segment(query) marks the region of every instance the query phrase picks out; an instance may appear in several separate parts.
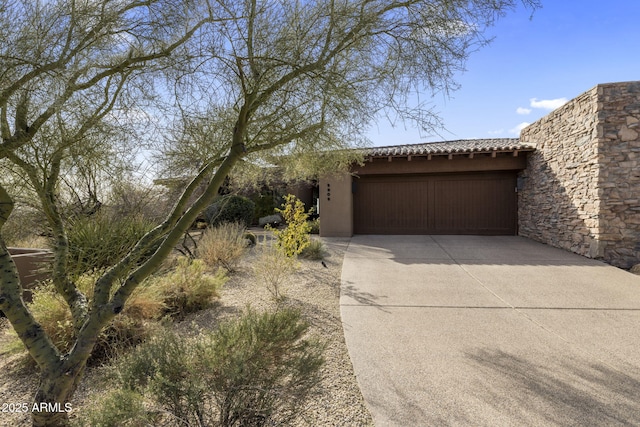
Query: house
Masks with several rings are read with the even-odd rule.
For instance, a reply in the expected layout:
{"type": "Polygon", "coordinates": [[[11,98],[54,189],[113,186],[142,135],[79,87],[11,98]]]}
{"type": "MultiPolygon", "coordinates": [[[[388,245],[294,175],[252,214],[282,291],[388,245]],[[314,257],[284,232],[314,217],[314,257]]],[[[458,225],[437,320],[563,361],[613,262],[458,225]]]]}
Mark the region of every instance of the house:
{"type": "Polygon", "coordinates": [[[351,236],[355,234],[457,234],[520,235],[592,258],[598,258],[625,269],[640,261],[640,82],[599,84],[523,130],[519,139],[466,140],[371,148],[366,152],[364,165],[354,165],[350,172],[319,179],[319,208],[321,219],[321,236],[351,236]]]}

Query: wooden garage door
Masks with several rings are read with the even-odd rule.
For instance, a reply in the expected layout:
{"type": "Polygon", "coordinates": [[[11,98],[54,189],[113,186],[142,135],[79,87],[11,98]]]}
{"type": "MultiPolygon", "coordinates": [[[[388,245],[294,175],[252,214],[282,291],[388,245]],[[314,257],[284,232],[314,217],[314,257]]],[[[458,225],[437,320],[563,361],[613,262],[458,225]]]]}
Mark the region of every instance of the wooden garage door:
{"type": "Polygon", "coordinates": [[[517,222],[516,172],[503,172],[430,175],[363,176],[354,180],[354,234],[460,234],[515,235],[517,222]]]}

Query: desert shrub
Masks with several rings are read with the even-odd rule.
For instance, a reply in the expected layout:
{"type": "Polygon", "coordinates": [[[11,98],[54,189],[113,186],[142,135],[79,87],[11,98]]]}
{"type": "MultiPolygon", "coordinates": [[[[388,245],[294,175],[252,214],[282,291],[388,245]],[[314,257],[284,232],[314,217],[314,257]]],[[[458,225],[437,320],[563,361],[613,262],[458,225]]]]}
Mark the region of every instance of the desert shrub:
{"type": "Polygon", "coordinates": [[[158,320],[164,315],[166,308],[162,291],[159,287],[153,285],[153,281],[145,281],[132,292],[125,305],[123,312],[126,316],[136,319],[158,320]]]}
{"type": "Polygon", "coordinates": [[[98,214],[90,217],[81,217],[73,220],[67,232],[69,243],[69,269],[78,276],[93,270],[106,268],[114,264],[130,251],[138,240],[153,228],[153,224],[140,216],[112,217],[105,214],[98,214]]]}
{"type": "MultiPolygon", "coordinates": [[[[215,275],[208,275],[204,264],[201,260],[191,261],[185,258],[179,258],[174,269],[160,276],[153,277],[147,280],[136,289],[128,300],[123,311],[117,316],[101,331],[91,357],[91,362],[98,362],[114,356],[126,349],[138,344],[146,338],[154,326],[154,321],[166,315],[176,318],[182,318],[187,314],[207,307],[213,298],[219,296],[219,290],[227,279],[223,270],[218,270],[215,275]]],[[[55,344],[63,351],[69,350],[75,338],[75,330],[71,313],[62,296],[56,292],[51,283],[46,283],[33,291],[33,300],[30,306],[32,313],[55,344]]],[[[76,281],[77,288],[91,300],[93,293],[93,287],[100,272],[80,276],[76,281]]]]}
{"type": "Polygon", "coordinates": [[[277,243],[287,256],[291,257],[300,254],[310,242],[309,232],[311,227],[308,223],[308,216],[305,212],[304,203],[298,199],[293,195],[290,194],[285,197],[285,202],[281,209],[277,209],[287,224],[286,228],[282,230],[273,230],[277,238],[277,243]]]}
{"type": "Polygon", "coordinates": [[[316,260],[320,260],[324,259],[325,253],[325,249],[324,245],[321,241],[316,239],[312,239],[307,247],[304,248],[300,255],[304,259],[316,260]]]}
{"type": "MultiPolygon", "coordinates": [[[[164,305],[159,295],[154,291],[141,287],[131,297],[122,313],[117,316],[101,331],[92,355],[91,362],[98,362],[115,354],[144,340],[149,333],[150,327],[148,320],[157,319],[163,313],[164,305]]],[[[71,313],[62,296],[56,291],[51,283],[45,283],[33,292],[33,300],[30,304],[30,310],[54,343],[62,351],[69,350],[75,339],[75,330],[71,313]]],[[[97,277],[97,273],[83,275],[76,280],[77,288],[91,299],[93,294],[93,286],[97,277]]]]}
{"type": "Polygon", "coordinates": [[[246,241],[249,246],[255,246],[257,243],[257,238],[255,234],[247,231],[243,235],[244,240],[246,241]]]}
{"type": "Polygon", "coordinates": [[[203,309],[209,306],[213,298],[219,297],[219,290],[228,279],[223,269],[218,269],[215,275],[208,274],[204,262],[198,259],[192,260],[185,257],[180,257],[174,270],[164,275],[151,279],[153,283],[147,286],[156,287],[161,296],[164,306],[165,314],[175,318],[182,318],[187,314],[203,309]]]}
{"type": "Polygon", "coordinates": [[[203,345],[198,349],[199,355],[198,359],[207,373],[207,386],[211,392],[219,413],[218,419],[221,426],[245,426],[282,425],[294,417],[297,410],[321,379],[320,368],[324,362],[322,355],[324,346],[317,341],[303,338],[308,330],[308,324],[302,320],[299,311],[285,309],[270,313],[257,313],[249,309],[240,319],[223,324],[215,333],[205,338],[203,345]]]}
{"type": "Polygon", "coordinates": [[[248,198],[236,195],[231,195],[222,197],[211,205],[205,211],[205,217],[211,226],[215,226],[225,222],[237,222],[241,223],[246,227],[251,226],[253,219],[255,206],[253,202],[248,198]]]}
{"type": "Polygon", "coordinates": [[[72,421],[72,426],[77,427],[143,427],[155,425],[153,418],[144,406],[144,397],[140,394],[128,389],[115,389],[99,395],[99,397],[93,400],[90,405],[85,405],[77,418],[72,421]]]}
{"type": "Polygon", "coordinates": [[[309,225],[309,233],[312,234],[319,234],[320,232],[320,220],[321,219],[318,218],[308,221],[309,225]]]}
{"type": "Polygon", "coordinates": [[[227,426],[257,426],[285,424],[295,417],[301,406],[320,381],[320,368],[324,362],[322,355],[325,346],[318,341],[305,337],[309,325],[302,320],[299,311],[286,309],[270,313],[259,314],[249,309],[241,318],[223,323],[218,330],[190,338],[167,332],[149,340],[118,361],[114,370],[117,381],[124,388],[143,395],[188,426],[212,425],[227,426]]]}
{"type": "Polygon", "coordinates": [[[71,313],[66,303],[61,295],[55,291],[53,285],[49,284],[44,284],[33,291],[32,297],[32,301],[29,305],[30,310],[41,325],[44,330],[56,346],[63,351],[67,351],[70,347],[75,335],[71,313]]]}
{"type": "Polygon", "coordinates": [[[286,255],[278,246],[263,242],[259,247],[259,251],[255,259],[252,264],[252,270],[257,282],[265,286],[275,300],[280,303],[285,297],[287,285],[292,281],[292,276],[298,266],[297,261],[293,258],[286,255]]]}
{"type": "Polygon", "coordinates": [[[213,228],[207,229],[203,234],[198,244],[197,250],[197,254],[206,264],[214,266],[222,266],[229,271],[234,271],[240,259],[245,252],[247,247],[247,240],[245,236],[246,229],[242,224],[236,222],[232,223],[223,223],[213,228]]]}
{"type": "Polygon", "coordinates": [[[204,419],[205,412],[209,412],[206,399],[207,387],[203,377],[207,373],[196,371],[197,342],[166,330],[153,337],[126,356],[118,361],[115,372],[118,382],[123,388],[143,394],[174,416],[183,421],[185,425],[202,425],[197,422],[204,419]]]}

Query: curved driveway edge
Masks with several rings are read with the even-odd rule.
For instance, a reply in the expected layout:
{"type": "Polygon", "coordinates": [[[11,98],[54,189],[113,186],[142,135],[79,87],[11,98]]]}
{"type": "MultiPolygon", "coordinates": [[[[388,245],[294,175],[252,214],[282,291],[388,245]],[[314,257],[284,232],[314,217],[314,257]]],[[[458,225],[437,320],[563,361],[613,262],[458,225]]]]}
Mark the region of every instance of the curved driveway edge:
{"type": "Polygon", "coordinates": [[[520,237],[506,236],[354,236],[345,254],[342,271],[341,312],[347,344],[359,385],[377,426],[461,426],[640,425],[640,278],[617,268],[520,237]]]}

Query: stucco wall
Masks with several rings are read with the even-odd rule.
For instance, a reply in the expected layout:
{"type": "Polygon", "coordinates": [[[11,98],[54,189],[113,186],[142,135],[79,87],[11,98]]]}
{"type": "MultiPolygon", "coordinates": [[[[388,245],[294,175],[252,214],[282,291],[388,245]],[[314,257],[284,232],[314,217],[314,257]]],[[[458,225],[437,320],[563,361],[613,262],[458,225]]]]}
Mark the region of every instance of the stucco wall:
{"type": "Polygon", "coordinates": [[[319,181],[319,203],[320,225],[320,236],[335,237],[351,237],[353,234],[353,208],[352,185],[352,176],[348,173],[343,173],[321,178],[319,181]]]}
{"type": "Polygon", "coordinates": [[[590,257],[603,259],[615,265],[626,268],[640,261],[640,174],[638,170],[640,155],[640,142],[638,124],[640,117],[640,81],[598,85],[521,131],[521,142],[536,144],[536,151],[529,156],[527,169],[522,172],[523,183],[519,196],[519,234],[590,257]]]}

